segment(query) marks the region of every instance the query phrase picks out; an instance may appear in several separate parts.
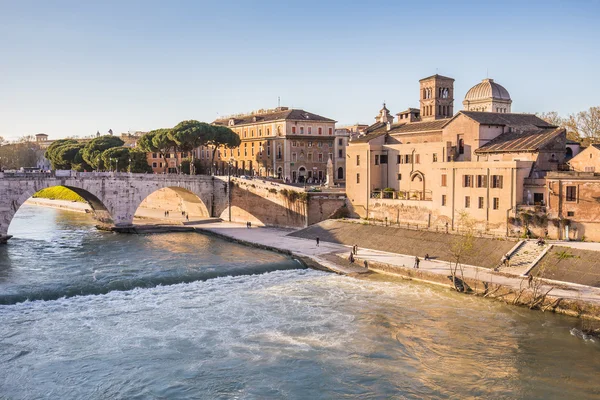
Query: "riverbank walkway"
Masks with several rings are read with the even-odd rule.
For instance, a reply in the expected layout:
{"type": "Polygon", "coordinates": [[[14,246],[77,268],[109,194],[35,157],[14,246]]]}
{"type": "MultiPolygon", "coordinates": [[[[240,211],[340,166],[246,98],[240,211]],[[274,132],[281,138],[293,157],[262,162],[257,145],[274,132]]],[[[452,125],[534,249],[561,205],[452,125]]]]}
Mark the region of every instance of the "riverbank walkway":
{"type": "MultiPolygon", "coordinates": [[[[359,265],[365,260],[369,263],[380,263],[398,267],[412,268],[414,264],[414,256],[393,253],[363,248],[359,248],[356,266],[345,266],[342,258],[337,262],[331,257],[332,253],[347,260],[351,250],[351,246],[320,241],[320,245],[316,247],[316,239],[307,239],[287,236],[296,230],[261,227],[248,228],[243,224],[224,222],[193,225],[200,230],[204,230],[235,239],[273,248],[290,251],[296,255],[309,257],[320,264],[336,272],[343,274],[363,273],[368,271],[359,265]]],[[[542,288],[544,292],[551,288],[550,296],[573,300],[579,300],[600,305],[600,288],[565,282],[553,282],[546,280],[542,288]]],[[[491,269],[468,265],[463,265],[465,278],[476,279],[506,286],[516,290],[527,287],[527,278],[500,273],[496,273],[491,269]]],[[[425,261],[421,257],[420,270],[446,277],[450,275],[448,261],[432,260],[425,261]]]]}

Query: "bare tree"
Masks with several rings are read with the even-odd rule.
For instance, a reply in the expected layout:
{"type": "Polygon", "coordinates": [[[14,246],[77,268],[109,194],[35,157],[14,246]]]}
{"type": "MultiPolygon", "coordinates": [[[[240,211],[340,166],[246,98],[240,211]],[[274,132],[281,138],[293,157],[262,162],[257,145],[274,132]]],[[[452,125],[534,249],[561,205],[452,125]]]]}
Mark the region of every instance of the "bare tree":
{"type": "Polygon", "coordinates": [[[590,109],[586,111],[582,111],[576,114],[572,114],[565,120],[565,126],[570,136],[575,136],[579,138],[592,143],[596,142],[600,142],[600,107],[590,107],[590,109]]]}
{"type": "Polygon", "coordinates": [[[564,126],[565,122],[565,120],[555,111],[552,111],[548,112],[536,113],[536,117],[537,116],[550,124],[557,126],[564,126]]]}
{"type": "Polygon", "coordinates": [[[464,270],[463,265],[464,259],[473,251],[474,235],[474,222],[470,216],[466,211],[460,211],[458,219],[458,224],[462,233],[463,234],[456,234],[452,241],[448,252],[451,258],[450,267],[451,276],[454,288],[460,292],[468,290],[464,282],[464,270]],[[458,273],[460,273],[460,279],[456,278],[458,273]]]}

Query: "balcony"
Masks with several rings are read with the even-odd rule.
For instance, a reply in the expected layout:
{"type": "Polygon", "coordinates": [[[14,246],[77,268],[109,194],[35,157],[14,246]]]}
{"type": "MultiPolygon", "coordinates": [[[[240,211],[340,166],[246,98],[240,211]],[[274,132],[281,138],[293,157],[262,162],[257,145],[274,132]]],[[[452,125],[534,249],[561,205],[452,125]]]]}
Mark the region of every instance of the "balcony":
{"type": "Polygon", "coordinates": [[[432,201],[432,193],[430,190],[420,191],[418,190],[404,191],[382,190],[376,189],[371,192],[371,198],[376,199],[404,200],[417,201],[432,201]]]}

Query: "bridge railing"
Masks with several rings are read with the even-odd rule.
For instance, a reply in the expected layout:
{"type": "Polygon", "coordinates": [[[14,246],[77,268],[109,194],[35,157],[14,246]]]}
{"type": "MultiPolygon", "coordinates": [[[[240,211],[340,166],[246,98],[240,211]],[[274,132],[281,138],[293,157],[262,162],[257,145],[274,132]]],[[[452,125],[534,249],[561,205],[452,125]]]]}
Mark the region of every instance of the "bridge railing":
{"type": "Polygon", "coordinates": [[[0,179],[5,178],[29,178],[33,179],[46,178],[108,178],[112,177],[125,178],[148,179],[163,179],[167,180],[174,179],[205,179],[210,176],[208,175],[166,174],[140,173],[118,172],[98,172],[94,171],[90,172],[80,172],[69,170],[52,170],[54,171],[40,172],[32,172],[6,171],[0,172],[0,179]]]}

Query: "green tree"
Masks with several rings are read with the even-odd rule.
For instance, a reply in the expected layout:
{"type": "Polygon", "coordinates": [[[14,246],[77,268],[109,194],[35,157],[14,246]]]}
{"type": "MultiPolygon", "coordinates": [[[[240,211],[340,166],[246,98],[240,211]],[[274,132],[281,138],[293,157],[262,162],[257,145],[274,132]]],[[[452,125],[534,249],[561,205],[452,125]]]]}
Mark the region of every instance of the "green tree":
{"type": "Polygon", "coordinates": [[[83,144],[77,143],[71,143],[65,144],[56,148],[55,161],[60,167],[59,169],[73,169],[73,165],[77,156],[84,146],[83,144]]]}
{"type": "Polygon", "coordinates": [[[112,171],[123,172],[127,172],[129,168],[130,151],[129,148],[123,147],[112,147],[102,152],[100,157],[104,166],[106,166],[108,170],[112,171]]]}
{"type": "Polygon", "coordinates": [[[46,159],[50,161],[52,169],[56,170],[57,169],[70,169],[70,166],[66,167],[58,157],[58,153],[60,148],[65,145],[73,145],[79,143],[75,140],[71,139],[60,139],[53,142],[46,150],[44,155],[46,159]]]}
{"type": "Polygon", "coordinates": [[[219,125],[213,125],[210,134],[205,142],[206,146],[207,145],[213,146],[211,161],[211,165],[214,165],[214,160],[217,150],[222,146],[226,148],[236,148],[240,146],[241,140],[237,134],[227,127],[219,125]]]}
{"type": "Polygon", "coordinates": [[[107,135],[96,138],[87,143],[82,153],[83,160],[90,166],[95,169],[106,170],[103,158],[101,156],[104,151],[111,148],[123,146],[124,142],[119,138],[114,136],[107,135]]]}
{"type": "Polygon", "coordinates": [[[147,152],[140,149],[129,149],[129,158],[131,161],[131,171],[129,172],[136,173],[152,173],[152,168],[148,163],[147,156],[147,152]]]}
{"type": "Polygon", "coordinates": [[[206,142],[211,135],[214,127],[206,123],[193,120],[185,120],[176,125],[169,133],[170,138],[175,142],[179,151],[188,152],[188,158],[192,166],[195,166],[194,161],[194,155],[193,150],[206,142]]]}
{"type": "Polygon", "coordinates": [[[12,143],[0,146],[0,167],[4,169],[18,169],[22,167],[35,167],[39,158],[41,158],[43,153],[38,145],[34,142],[18,142],[16,143],[12,143]]]}
{"type": "Polygon", "coordinates": [[[157,129],[159,130],[152,131],[153,135],[152,139],[152,143],[155,149],[155,151],[159,153],[164,162],[164,172],[168,171],[167,170],[168,164],[166,159],[166,155],[170,152],[176,148],[176,144],[170,137],[168,129],[157,129]]]}

